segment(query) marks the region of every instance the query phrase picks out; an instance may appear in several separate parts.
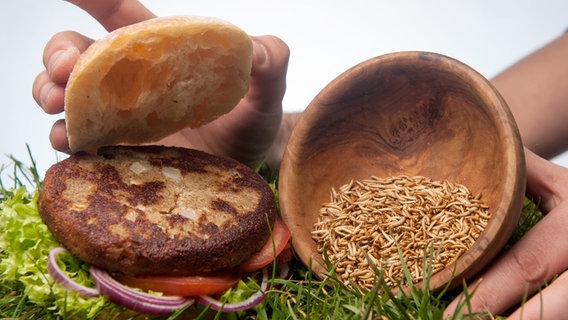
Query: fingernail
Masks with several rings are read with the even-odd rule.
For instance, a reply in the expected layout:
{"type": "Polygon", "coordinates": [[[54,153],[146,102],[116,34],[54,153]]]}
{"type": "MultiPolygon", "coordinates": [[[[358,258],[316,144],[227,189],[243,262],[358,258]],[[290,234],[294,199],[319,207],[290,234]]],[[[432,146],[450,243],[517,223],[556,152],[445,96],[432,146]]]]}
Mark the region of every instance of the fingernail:
{"type": "Polygon", "coordinates": [[[252,39],[253,47],[253,52],[254,61],[253,65],[261,65],[265,63],[267,59],[268,55],[267,54],[266,47],[261,43],[256,40],[252,39]]]}

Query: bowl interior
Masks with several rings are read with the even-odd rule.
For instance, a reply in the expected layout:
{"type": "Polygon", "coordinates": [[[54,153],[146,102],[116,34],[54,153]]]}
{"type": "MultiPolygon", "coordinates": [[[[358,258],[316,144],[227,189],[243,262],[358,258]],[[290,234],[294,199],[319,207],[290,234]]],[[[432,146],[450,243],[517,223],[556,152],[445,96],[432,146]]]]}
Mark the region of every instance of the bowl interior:
{"type": "Polygon", "coordinates": [[[479,271],[501,248],[510,236],[516,224],[524,196],[524,159],[519,134],[511,114],[500,96],[486,79],[459,61],[437,54],[421,52],[404,52],[380,56],[357,65],[338,77],[319,93],[304,112],[295,127],[285,150],[279,178],[279,197],[283,216],[293,234],[292,243],[301,260],[307,265],[311,263],[315,273],[322,276],[327,272],[310,235],[322,204],[328,202],[331,188],[337,188],[355,179],[366,179],[372,176],[387,177],[398,175],[417,175],[464,184],[474,195],[481,193],[482,199],[490,208],[492,216],[484,232],[473,247],[458,260],[455,269],[438,272],[431,280],[431,287],[437,288],[454,278],[468,277],[479,271]]]}

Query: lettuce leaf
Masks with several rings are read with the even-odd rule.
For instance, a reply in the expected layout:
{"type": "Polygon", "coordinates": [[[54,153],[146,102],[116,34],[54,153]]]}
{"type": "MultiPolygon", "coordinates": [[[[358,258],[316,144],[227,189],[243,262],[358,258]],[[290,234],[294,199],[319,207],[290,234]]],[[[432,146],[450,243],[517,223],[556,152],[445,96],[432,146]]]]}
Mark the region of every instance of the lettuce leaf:
{"type": "MultiPolygon", "coordinates": [[[[42,222],[37,209],[37,202],[38,192],[28,193],[25,187],[21,186],[9,192],[11,196],[5,198],[0,204],[0,232],[0,282],[18,282],[22,285],[24,293],[31,303],[48,308],[56,315],[81,315],[81,317],[93,318],[104,308],[109,304],[105,298],[83,298],[74,292],[70,292],[54,282],[47,272],[47,256],[50,249],[60,245],[42,222]]],[[[84,263],[69,255],[62,258],[61,268],[76,281],[84,285],[93,286],[86,267],[84,263]]]]}

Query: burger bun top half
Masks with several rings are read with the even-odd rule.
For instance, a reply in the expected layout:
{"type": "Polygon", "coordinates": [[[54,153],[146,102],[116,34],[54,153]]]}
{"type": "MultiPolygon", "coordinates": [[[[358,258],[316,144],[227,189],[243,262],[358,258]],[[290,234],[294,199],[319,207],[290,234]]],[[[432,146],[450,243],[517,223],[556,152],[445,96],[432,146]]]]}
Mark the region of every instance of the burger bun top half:
{"type": "Polygon", "coordinates": [[[93,150],[103,146],[118,144],[137,144],[157,141],[186,127],[196,128],[208,123],[233,109],[248,90],[252,61],[252,43],[249,36],[242,30],[226,21],[211,17],[173,16],[152,19],[118,29],[93,43],[79,58],[70,76],[65,93],[65,116],[67,133],[71,152],[93,150]]]}

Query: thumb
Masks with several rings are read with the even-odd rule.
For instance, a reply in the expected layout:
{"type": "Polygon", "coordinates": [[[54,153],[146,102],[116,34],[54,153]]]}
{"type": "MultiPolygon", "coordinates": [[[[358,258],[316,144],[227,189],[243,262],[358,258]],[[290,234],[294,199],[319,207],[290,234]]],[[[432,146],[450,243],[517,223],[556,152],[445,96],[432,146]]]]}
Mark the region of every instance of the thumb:
{"type": "Polygon", "coordinates": [[[525,147],[525,151],[527,182],[527,194],[536,201],[540,201],[541,207],[546,213],[568,198],[568,169],[553,163],[540,157],[525,147]]]}
{"type": "Polygon", "coordinates": [[[222,132],[227,136],[231,135],[230,144],[227,146],[227,139],[220,139],[218,135],[202,134],[203,139],[208,141],[207,146],[217,146],[218,150],[213,150],[213,153],[222,154],[227,154],[247,164],[258,164],[259,159],[264,159],[266,153],[272,144],[280,126],[282,115],[282,101],[286,88],[286,77],[289,54],[289,49],[283,41],[274,36],[251,37],[253,44],[253,58],[249,89],[244,97],[235,108],[221,119],[208,124],[200,129],[203,133],[207,127],[208,132],[222,132]]]}
{"type": "Polygon", "coordinates": [[[245,98],[258,108],[258,111],[270,112],[270,110],[274,110],[274,104],[280,106],[286,90],[286,77],[290,51],[285,42],[275,36],[268,35],[252,37],[254,52],[250,83],[250,88],[245,98]]]}

